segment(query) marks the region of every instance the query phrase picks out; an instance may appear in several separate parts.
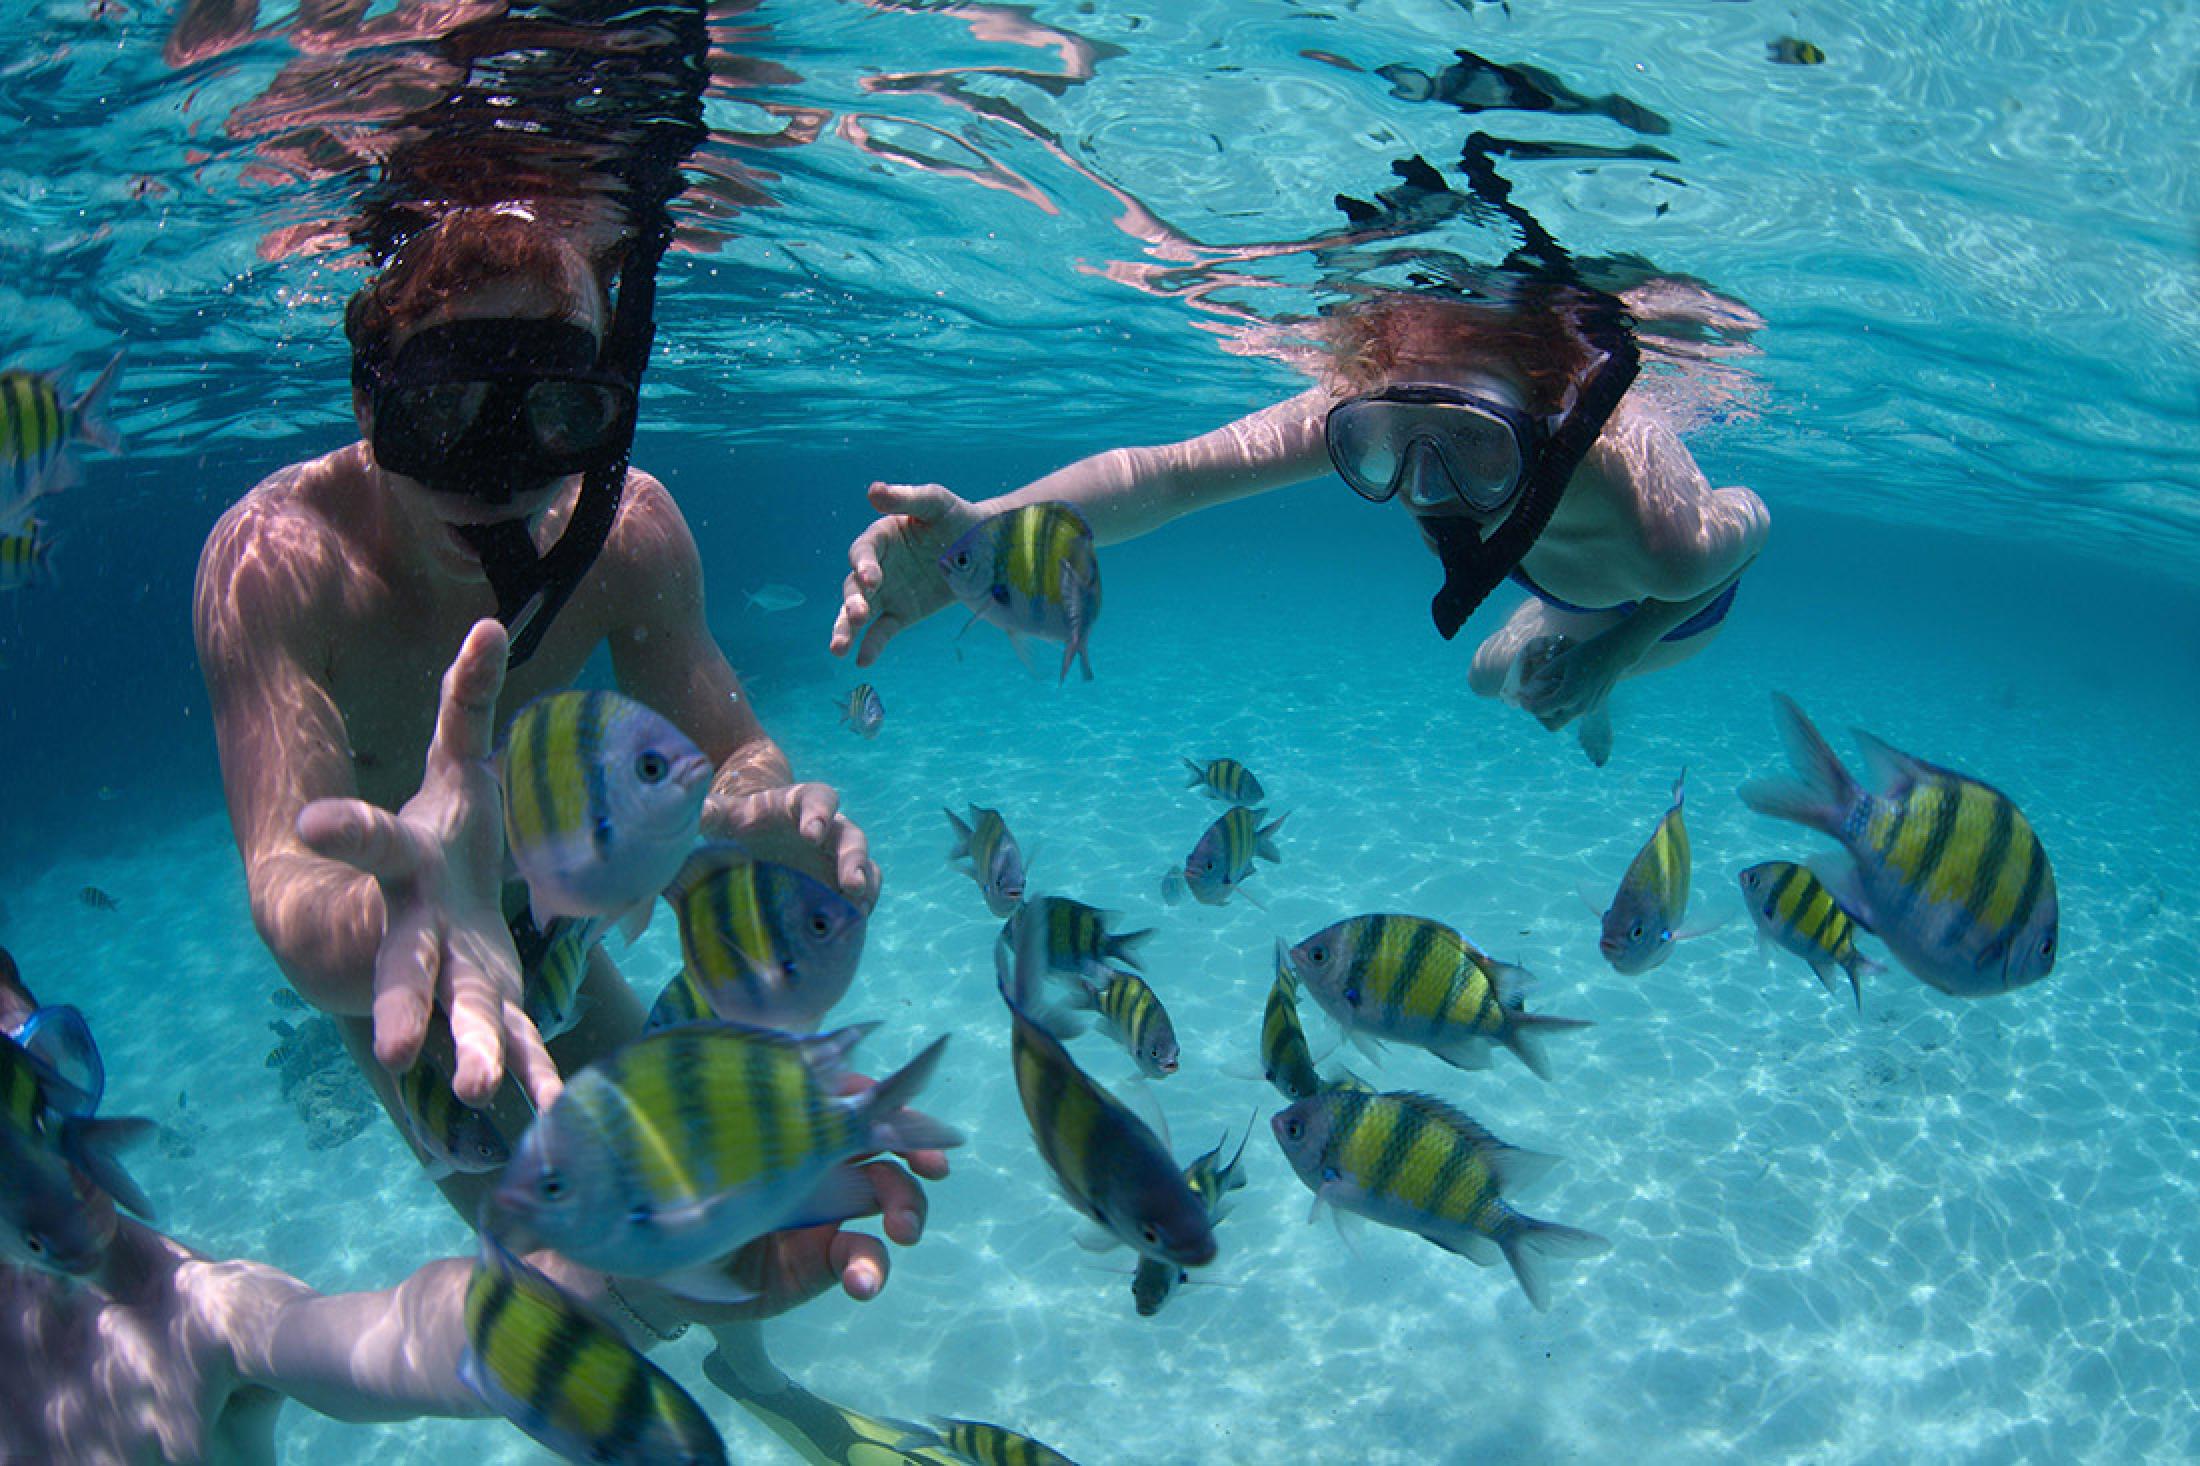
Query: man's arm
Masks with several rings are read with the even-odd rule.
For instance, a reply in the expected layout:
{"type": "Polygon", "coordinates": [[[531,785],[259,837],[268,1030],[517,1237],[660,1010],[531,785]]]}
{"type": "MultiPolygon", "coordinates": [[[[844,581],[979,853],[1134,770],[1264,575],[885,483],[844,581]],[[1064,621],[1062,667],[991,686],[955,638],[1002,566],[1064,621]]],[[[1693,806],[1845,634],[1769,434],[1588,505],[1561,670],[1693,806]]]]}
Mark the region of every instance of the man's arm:
{"type": "Polygon", "coordinates": [[[194,628],[200,664],[210,697],[225,793],[246,877],[255,927],[298,993],[316,1007],[335,1014],[364,1015],[372,1009],[374,959],[384,928],[384,905],[375,880],[350,866],[312,853],[297,836],[297,815],[311,800],[356,794],[347,731],[320,675],[328,652],[314,643],[313,628],[326,622],[321,598],[334,595],[347,573],[332,543],[307,516],[267,505],[263,488],[241,500],[218,522],[201,555],[194,597],[194,628]]]}
{"type": "Polygon", "coordinates": [[[838,812],[838,794],[823,783],[794,783],[789,759],[761,724],[707,623],[701,565],[691,533],[668,492],[655,479],[636,473],[613,545],[624,587],[613,596],[625,618],[607,637],[620,690],[675,722],[714,762],[718,768],[702,819],[705,834],[736,838],[758,856],[805,868],[866,905],[876,894],[877,876],[861,831],[838,812]]]}

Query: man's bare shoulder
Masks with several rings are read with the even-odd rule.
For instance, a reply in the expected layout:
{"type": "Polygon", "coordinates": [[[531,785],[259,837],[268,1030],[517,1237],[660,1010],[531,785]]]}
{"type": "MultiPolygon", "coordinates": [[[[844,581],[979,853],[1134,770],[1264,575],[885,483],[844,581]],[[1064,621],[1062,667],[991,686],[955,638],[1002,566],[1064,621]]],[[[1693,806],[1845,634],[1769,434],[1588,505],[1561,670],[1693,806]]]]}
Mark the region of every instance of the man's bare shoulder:
{"type": "Polygon", "coordinates": [[[200,557],[193,605],[202,637],[222,624],[249,625],[260,630],[313,619],[343,585],[348,569],[366,558],[360,528],[344,510],[366,483],[362,455],[356,446],[282,468],[253,487],[224,513],[209,534],[200,557]]]}

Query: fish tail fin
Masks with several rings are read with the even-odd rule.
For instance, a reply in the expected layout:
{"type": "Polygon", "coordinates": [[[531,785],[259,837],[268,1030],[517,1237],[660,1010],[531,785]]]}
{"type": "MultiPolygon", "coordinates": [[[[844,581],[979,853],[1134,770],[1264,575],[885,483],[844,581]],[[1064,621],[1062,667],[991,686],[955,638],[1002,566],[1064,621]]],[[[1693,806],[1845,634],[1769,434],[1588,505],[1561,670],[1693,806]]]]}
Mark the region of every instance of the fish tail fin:
{"type": "Polygon", "coordinates": [[[155,1214],[148,1198],[120,1164],[116,1153],[139,1143],[154,1134],[157,1128],[150,1119],[133,1118],[72,1118],[63,1123],[60,1146],[65,1157],[120,1204],[149,1221],[155,1214]]]}
{"type": "Polygon", "coordinates": [[[1181,870],[1172,867],[1162,876],[1161,893],[1165,904],[1171,907],[1179,905],[1186,896],[1188,889],[1187,883],[1181,870]]]}
{"type": "Polygon", "coordinates": [[[931,1079],[950,1037],[943,1034],[906,1064],[861,1098],[865,1113],[873,1123],[873,1130],[887,1147],[897,1150],[950,1148],[964,1143],[961,1133],[944,1122],[903,1108],[931,1079]]]}
{"type": "Polygon", "coordinates": [[[1281,863],[1281,856],[1272,838],[1290,816],[1288,811],[1267,825],[1256,830],[1255,854],[1259,858],[1263,858],[1275,863],[1281,863]]]}
{"type": "Polygon", "coordinates": [[[1532,1306],[1539,1312],[1549,1309],[1548,1289],[1541,1262],[1546,1258],[1575,1258],[1599,1255],[1611,1249],[1609,1239],[1594,1233],[1517,1214],[1497,1242],[1532,1306]]]}
{"type": "Polygon", "coordinates": [[[1683,807],[1685,796],[1686,768],[1684,765],[1672,788],[1672,807],[1677,810],[1683,807]]]}
{"type": "Polygon", "coordinates": [[[1592,1021],[1521,1012],[1514,1014],[1503,1042],[1537,1078],[1548,1081],[1552,1078],[1542,1041],[1547,1033],[1594,1026],[1592,1021]]]}
{"type": "MultiPolygon", "coordinates": [[[[1837,992],[1835,976],[1838,965],[1830,960],[1812,960],[1809,965],[1829,996],[1837,992]]],[[[1860,992],[1858,1002],[1860,1008],[1860,992]]]]}
{"type": "MultiPolygon", "coordinates": [[[[1852,952],[1848,961],[1842,964],[1852,988],[1852,993],[1857,1011],[1861,1012],[1861,978],[1867,973],[1875,977],[1883,976],[1887,970],[1885,966],[1860,952],[1852,952]]],[[[1828,986],[1830,992],[1832,985],[1829,977],[1828,986]]]]}
{"type": "Polygon", "coordinates": [[[31,528],[34,538],[32,557],[33,569],[32,584],[58,588],[61,580],[54,554],[59,537],[46,537],[38,534],[38,525],[34,521],[31,528]]]}
{"type": "Polygon", "coordinates": [[[107,452],[119,454],[123,451],[123,440],[106,420],[108,401],[119,376],[124,354],[118,350],[84,393],[70,408],[76,437],[107,452]]]}
{"type": "Polygon", "coordinates": [[[1182,759],[1188,773],[1186,788],[1194,788],[1203,786],[1206,781],[1205,769],[1187,756],[1182,759]]]}
{"type": "Polygon", "coordinates": [[[1103,943],[1104,952],[1109,959],[1123,962],[1133,967],[1140,967],[1140,960],[1134,951],[1155,933],[1151,928],[1108,936],[1103,943]]]}
{"type": "Polygon", "coordinates": [[[1073,659],[1081,665],[1083,681],[1094,680],[1088,650],[1092,617],[1097,588],[1097,576],[1089,565],[1081,568],[1074,558],[1065,558],[1060,569],[1060,589],[1069,631],[1058,682],[1065,681],[1073,659]]]}
{"type": "Polygon", "coordinates": [[[964,858],[970,855],[974,836],[973,827],[967,824],[952,811],[943,808],[943,813],[951,826],[955,841],[955,847],[950,853],[949,860],[964,858]]]}
{"type": "Polygon", "coordinates": [[[1829,834],[1836,833],[1860,789],[1798,705],[1783,694],[1775,694],[1776,714],[1796,777],[1753,780],[1740,788],[1742,801],[1755,812],[1805,825],[1829,834]]]}

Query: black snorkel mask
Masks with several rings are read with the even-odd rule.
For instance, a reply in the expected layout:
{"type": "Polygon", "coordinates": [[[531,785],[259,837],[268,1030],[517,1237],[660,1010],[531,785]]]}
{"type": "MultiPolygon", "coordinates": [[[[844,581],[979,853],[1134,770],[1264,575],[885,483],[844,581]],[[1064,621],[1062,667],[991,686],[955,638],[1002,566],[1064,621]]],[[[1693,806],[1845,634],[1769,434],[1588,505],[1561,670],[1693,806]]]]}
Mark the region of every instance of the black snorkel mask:
{"type": "Polygon", "coordinates": [[[597,342],[588,330],[565,320],[459,320],[424,330],[409,338],[384,367],[367,373],[374,425],[373,450],[378,466],[425,484],[432,491],[499,507],[561,479],[605,467],[620,456],[632,439],[636,401],[635,385],[624,374],[598,366],[597,342]]]}

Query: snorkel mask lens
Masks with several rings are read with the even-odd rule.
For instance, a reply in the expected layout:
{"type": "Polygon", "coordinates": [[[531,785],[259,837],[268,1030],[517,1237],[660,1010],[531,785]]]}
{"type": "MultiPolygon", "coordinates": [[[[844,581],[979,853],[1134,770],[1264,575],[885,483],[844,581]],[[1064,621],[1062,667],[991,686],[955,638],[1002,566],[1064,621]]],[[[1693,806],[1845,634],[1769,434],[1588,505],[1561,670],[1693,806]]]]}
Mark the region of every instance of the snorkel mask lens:
{"type": "Polygon", "coordinates": [[[1409,500],[1414,508],[1437,509],[1452,497],[1479,518],[1492,519],[1508,508],[1519,491],[1539,435],[1534,421],[1511,407],[1456,388],[1406,384],[1347,400],[1332,408],[1325,422],[1325,440],[1333,466],[1355,492],[1374,502],[1388,501],[1410,483],[1409,500]]]}
{"type": "Polygon", "coordinates": [[[619,376],[596,367],[596,341],[586,329],[568,322],[544,320],[468,320],[434,327],[412,336],[387,364],[366,374],[374,409],[374,453],[378,465],[440,491],[498,505],[560,478],[602,467],[623,453],[635,411],[635,388],[619,376]]]}

